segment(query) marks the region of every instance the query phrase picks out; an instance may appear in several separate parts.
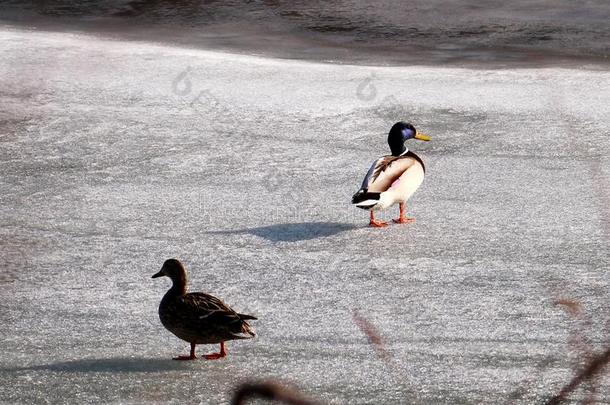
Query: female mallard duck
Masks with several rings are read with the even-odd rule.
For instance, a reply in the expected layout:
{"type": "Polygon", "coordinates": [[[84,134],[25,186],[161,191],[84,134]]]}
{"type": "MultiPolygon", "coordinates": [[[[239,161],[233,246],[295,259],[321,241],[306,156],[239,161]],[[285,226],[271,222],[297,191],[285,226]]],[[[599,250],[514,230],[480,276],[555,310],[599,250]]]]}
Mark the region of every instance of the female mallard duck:
{"type": "Polygon", "coordinates": [[[352,203],[358,207],[370,211],[370,226],[377,227],[387,226],[386,222],[379,221],[374,218],[374,211],[382,210],[399,202],[399,218],[392,220],[397,223],[407,223],[414,222],[414,218],[405,217],[405,203],[419,187],[423,181],[425,172],[425,167],[423,162],[417,155],[406,148],[404,142],[412,138],[429,141],[430,137],[420,133],[409,123],[399,122],[392,126],[388,136],[388,143],[392,154],[378,159],[374,162],[364,178],[361,188],[352,198],[352,203]]]}
{"type": "Polygon", "coordinates": [[[168,259],[164,263],[160,271],[151,277],[155,278],[165,276],[169,277],[173,282],[172,286],[163,297],[159,306],[159,316],[164,327],[181,339],[190,343],[190,356],[177,356],[174,360],[191,360],[196,359],[195,348],[197,344],[215,344],[220,343],[220,352],[206,355],[205,358],[210,360],[226,357],[224,342],[229,340],[248,339],[256,335],[246,320],[256,320],[256,317],[237,313],[218,298],[201,292],[187,293],[187,273],[181,262],[176,259],[168,259]]]}

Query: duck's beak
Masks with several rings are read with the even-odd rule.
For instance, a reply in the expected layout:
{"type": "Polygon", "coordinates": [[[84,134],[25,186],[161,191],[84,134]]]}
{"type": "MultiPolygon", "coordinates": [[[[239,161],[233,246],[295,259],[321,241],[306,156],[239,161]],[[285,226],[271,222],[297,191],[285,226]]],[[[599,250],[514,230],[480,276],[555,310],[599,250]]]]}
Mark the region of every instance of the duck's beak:
{"type": "Polygon", "coordinates": [[[424,141],[430,141],[431,139],[432,138],[424,134],[417,132],[415,135],[415,139],[418,139],[424,141]]]}
{"type": "Polygon", "coordinates": [[[166,275],[163,273],[163,269],[160,270],[160,271],[152,276],[152,278],[156,278],[161,277],[166,275]]]}

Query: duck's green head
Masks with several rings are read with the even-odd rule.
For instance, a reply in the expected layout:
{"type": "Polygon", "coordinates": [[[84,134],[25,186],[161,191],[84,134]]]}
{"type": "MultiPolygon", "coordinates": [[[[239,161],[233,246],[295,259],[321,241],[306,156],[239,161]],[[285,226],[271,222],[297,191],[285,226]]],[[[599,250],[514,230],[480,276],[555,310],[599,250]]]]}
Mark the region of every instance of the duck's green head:
{"type": "Polygon", "coordinates": [[[412,124],[403,122],[397,122],[392,127],[388,135],[388,143],[393,156],[398,156],[405,152],[406,148],[404,145],[405,141],[413,138],[428,142],[431,138],[428,136],[418,132],[412,124]]]}

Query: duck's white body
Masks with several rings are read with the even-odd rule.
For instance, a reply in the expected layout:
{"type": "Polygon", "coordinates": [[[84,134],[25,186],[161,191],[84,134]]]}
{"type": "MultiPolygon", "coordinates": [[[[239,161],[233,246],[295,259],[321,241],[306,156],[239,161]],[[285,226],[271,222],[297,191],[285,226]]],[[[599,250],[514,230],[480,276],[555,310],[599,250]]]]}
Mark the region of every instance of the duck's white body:
{"type": "Polygon", "coordinates": [[[376,160],[367,173],[363,181],[361,188],[353,197],[353,204],[360,208],[368,210],[376,211],[385,209],[397,203],[404,203],[410,198],[423,182],[425,174],[425,168],[420,158],[410,151],[406,151],[401,156],[384,156],[376,160]]]}

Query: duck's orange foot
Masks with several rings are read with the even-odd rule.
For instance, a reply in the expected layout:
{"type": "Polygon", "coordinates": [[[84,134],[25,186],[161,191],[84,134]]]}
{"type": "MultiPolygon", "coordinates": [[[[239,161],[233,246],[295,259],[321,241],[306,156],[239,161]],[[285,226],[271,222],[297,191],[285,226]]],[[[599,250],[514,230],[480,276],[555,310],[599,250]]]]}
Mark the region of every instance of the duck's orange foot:
{"type": "Polygon", "coordinates": [[[204,355],[204,358],[208,360],[214,360],[226,357],[226,353],[214,353],[210,354],[204,355]]]}
{"type": "Polygon", "coordinates": [[[385,227],[389,224],[387,222],[375,220],[371,220],[369,223],[369,227],[374,227],[378,228],[385,227]]]}
{"type": "Polygon", "coordinates": [[[375,218],[374,213],[371,209],[370,214],[370,218],[369,227],[374,227],[378,228],[387,226],[389,224],[386,222],[380,221],[376,219],[375,218]]]}
{"type": "Polygon", "coordinates": [[[412,217],[400,217],[392,220],[395,223],[402,224],[406,224],[415,222],[416,219],[412,217]]]}
{"type": "Polygon", "coordinates": [[[227,355],[227,351],[225,350],[225,346],[224,342],[220,342],[220,351],[217,353],[213,353],[205,355],[204,356],[205,359],[210,360],[214,360],[222,358],[226,356],[227,355]]]}
{"type": "Polygon", "coordinates": [[[183,361],[190,360],[194,360],[198,358],[195,356],[187,355],[181,356],[183,355],[176,357],[173,358],[173,360],[179,360],[183,361]]]}
{"type": "Polygon", "coordinates": [[[190,343],[190,354],[187,356],[183,355],[173,358],[173,360],[184,360],[182,361],[189,360],[193,360],[197,359],[196,354],[196,343],[190,343]]]}

